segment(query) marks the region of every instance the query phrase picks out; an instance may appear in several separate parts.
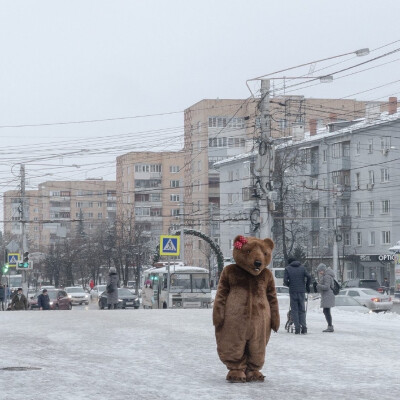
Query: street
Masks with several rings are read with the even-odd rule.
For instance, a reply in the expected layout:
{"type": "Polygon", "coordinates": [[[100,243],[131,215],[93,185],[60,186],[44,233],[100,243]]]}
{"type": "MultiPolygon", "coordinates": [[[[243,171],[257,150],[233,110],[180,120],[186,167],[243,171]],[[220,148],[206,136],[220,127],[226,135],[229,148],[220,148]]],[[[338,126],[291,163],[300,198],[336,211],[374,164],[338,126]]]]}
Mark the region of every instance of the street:
{"type": "Polygon", "coordinates": [[[273,333],[267,348],[266,362],[263,371],[267,381],[263,383],[229,384],[225,381],[227,370],[217,357],[211,309],[177,310],[99,310],[94,302],[88,306],[74,306],[73,311],[25,312],[0,312],[0,351],[2,355],[0,363],[1,400],[42,399],[44,392],[48,398],[83,400],[104,398],[123,399],[143,398],[150,399],[282,399],[282,394],[292,399],[372,399],[379,392],[379,399],[394,399],[400,395],[399,373],[400,367],[397,361],[398,335],[400,328],[400,316],[394,313],[380,314],[363,314],[333,310],[335,332],[331,334],[321,333],[326,325],[321,309],[314,307],[308,311],[309,334],[300,336],[285,332],[286,306],[281,309],[281,328],[277,334],[273,333]]]}

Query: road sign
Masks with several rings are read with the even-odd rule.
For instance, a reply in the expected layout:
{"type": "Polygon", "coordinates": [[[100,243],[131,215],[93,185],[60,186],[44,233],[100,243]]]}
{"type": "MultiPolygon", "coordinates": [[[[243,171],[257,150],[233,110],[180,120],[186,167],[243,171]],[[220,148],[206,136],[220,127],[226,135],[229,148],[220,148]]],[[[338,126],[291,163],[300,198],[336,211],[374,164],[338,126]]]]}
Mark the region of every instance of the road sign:
{"type": "Polygon", "coordinates": [[[8,253],[8,263],[9,267],[16,267],[17,264],[20,258],[20,254],[18,253],[8,253]]]}
{"type": "Polygon", "coordinates": [[[160,255],[162,255],[179,256],[180,252],[180,236],[165,235],[161,235],[160,238],[160,255]]]}

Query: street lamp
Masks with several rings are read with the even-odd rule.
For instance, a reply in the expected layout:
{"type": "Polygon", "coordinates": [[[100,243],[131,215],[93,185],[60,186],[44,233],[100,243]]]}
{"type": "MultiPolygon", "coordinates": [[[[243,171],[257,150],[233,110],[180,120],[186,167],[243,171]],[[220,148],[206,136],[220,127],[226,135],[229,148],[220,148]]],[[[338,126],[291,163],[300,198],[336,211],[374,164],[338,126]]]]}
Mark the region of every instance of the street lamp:
{"type": "Polygon", "coordinates": [[[365,56],[369,54],[369,49],[367,48],[363,48],[355,51],[350,52],[322,59],[317,60],[302,64],[292,67],[284,69],[267,74],[257,77],[246,80],[246,84],[251,94],[253,98],[254,96],[249,86],[248,82],[263,79],[263,78],[283,72],[306,66],[320,62],[326,61],[337,58],[344,57],[348,55],[355,55],[358,57],[365,56]]]}

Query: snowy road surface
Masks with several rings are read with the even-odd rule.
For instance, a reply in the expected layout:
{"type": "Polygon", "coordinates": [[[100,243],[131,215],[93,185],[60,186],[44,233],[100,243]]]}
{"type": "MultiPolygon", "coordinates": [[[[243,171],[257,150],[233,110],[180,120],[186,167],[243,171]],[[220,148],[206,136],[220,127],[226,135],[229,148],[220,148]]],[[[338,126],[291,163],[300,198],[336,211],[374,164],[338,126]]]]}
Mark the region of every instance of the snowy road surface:
{"type": "Polygon", "coordinates": [[[320,332],[326,327],[323,314],[315,306],[308,314],[309,335],[288,334],[284,329],[287,308],[281,309],[281,330],[272,336],[267,349],[267,357],[263,372],[267,380],[263,383],[230,384],[225,381],[227,370],[218,358],[211,319],[212,310],[106,310],[30,312],[0,312],[0,400],[48,400],[135,399],[158,400],[224,399],[229,400],[296,399],[354,399],[397,399],[400,395],[400,371],[399,352],[400,314],[359,314],[335,310],[333,314],[335,330],[333,334],[320,332]],[[5,367],[37,367],[42,369],[23,371],[6,371],[5,367]]]}

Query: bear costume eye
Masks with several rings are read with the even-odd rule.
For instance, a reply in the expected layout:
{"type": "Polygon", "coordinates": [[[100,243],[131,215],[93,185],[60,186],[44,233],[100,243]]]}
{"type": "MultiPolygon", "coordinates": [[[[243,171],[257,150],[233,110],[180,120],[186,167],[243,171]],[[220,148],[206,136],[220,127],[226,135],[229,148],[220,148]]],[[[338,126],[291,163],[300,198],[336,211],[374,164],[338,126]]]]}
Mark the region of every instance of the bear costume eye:
{"type": "Polygon", "coordinates": [[[247,250],[247,254],[250,254],[250,250],[247,250]]]}

